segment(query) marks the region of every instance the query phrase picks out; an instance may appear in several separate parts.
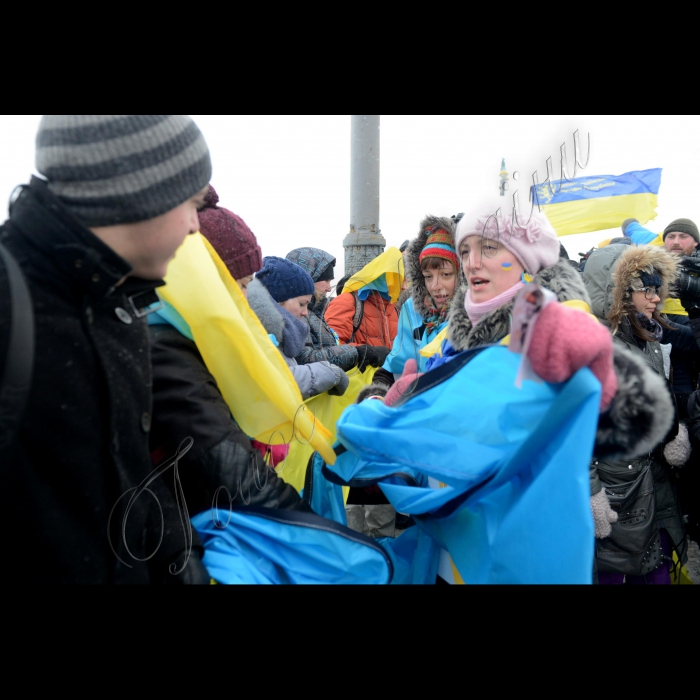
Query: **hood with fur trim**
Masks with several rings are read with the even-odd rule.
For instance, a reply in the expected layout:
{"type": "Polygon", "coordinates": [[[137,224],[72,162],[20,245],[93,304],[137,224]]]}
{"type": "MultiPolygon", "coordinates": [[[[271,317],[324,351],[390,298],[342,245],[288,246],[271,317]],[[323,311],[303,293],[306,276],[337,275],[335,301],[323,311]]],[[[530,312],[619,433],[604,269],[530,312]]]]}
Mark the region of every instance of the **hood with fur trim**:
{"type": "MultiPolygon", "coordinates": [[[[499,342],[510,333],[511,317],[514,301],[510,301],[482,318],[476,325],[472,324],[464,307],[464,301],[468,288],[468,284],[462,284],[455,294],[449,314],[448,338],[455,349],[460,351],[486,344],[499,342]]],[[[559,301],[582,300],[590,305],[590,300],[580,272],[563,259],[553,265],[543,269],[534,277],[533,282],[555,293],[559,301]]]]}
{"type": "Polygon", "coordinates": [[[591,310],[593,314],[610,325],[613,334],[617,333],[624,317],[633,308],[630,287],[641,287],[640,273],[657,271],[662,280],[662,286],[659,291],[662,304],[669,295],[669,286],[676,280],[679,259],[661,246],[643,246],[613,244],[594,251],[587,260],[583,275],[583,279],[591,297],[591,310]]]}
{"type": "MultiPolygon", "coordinates": [[[[424,305],[424,300],[428,294],[421,271],[419,257],[433,228],[441,228],[448,232],[454,238],[456,228],[455,223],[451,218],[428,215],[421,221],[419,233],[410,243],[406,254],[406,274],[411,283],[410,288],[415,310],[425,322],[429,315],[428,309],[424,305]]],[[[457,286],[459,283],[462,269],[457,269],[457,286]]]]}

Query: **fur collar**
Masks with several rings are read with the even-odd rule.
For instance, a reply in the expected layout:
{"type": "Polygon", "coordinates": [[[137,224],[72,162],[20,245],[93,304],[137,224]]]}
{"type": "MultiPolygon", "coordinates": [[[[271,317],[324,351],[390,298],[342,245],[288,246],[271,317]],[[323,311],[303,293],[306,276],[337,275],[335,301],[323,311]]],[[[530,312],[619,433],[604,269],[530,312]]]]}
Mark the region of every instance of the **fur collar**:
{"type": "Polygon", "coordinates": [[[612,297],[608,318],[610,322],[613,333],[617,331],[624,317],[632,307],[630,287],[641,287],[640,276],[641,271],[650,273],[656,270],[662,279],[662,286],[659,291],[662,304],[668,296],[670,284],[675,280],[677,273],[678,258],[662,247],[645,245],[642,246],[628,246],[619,257],[612,273],[613,286],[611,291],[612,297]]]}
{"type": "Polygon", "coordinates": [[[254,278],[248,286],[247,295],[248,303],[259,319],[268,334],[274,334],[278,341],[282,344],[284,333],[285,324],[280,305],[274,300],[261,282],[254,278]]]}
{"type": "Polygon", "coordinates": [[[624,332],[626,315],[633,309],[630,288],[641,286],[639,279],[640,272],[656,270],[661,277],[663,283],[659,292],[662,302],[668,297],[669,287],[675,279],[677,272],[677,258],[660,246],[642,245],[643,246],[611,244],[593,252],[586,263],[583,278],[592,300],[591,307],[592,313],[609,326],[613,334],[624,332]]]}
{"type": "MultiPolygon", "coordinates": [[[[468,288],[466,284],[462,284],[455,294],[450,310],[448,332],[448,336],[452,345],[457,351],[498,342],[510,333],[511,315],[514,301],[505,304],[484,317],[473,327],[464,308],[464,299],[468,288]]],[[[559,301],[582,300],[590,305],[590,300],[580,273],[564,259],[540,271],[532,281],[555,293],[559,301]]]]}
{"type": "MultiPolygon", "coordinates": [[[[429,316],[429,311],[424,305],[424,299],[428,294],[421,271],[419,257],[427,241],[431,229],[436,226],[442,228],[454,237],[456,227],[454,221],[447,217],[437,217],[430,215],[421,220],[419,233],[411,242],[407,250],[406,258],[406,273],[411,284],[410,288],[415,310],[424,322],[429,316]]],[[[458,278],[456,285],[460,283],[461,272],[458,268],[457,272],[458,278]]]]}
{"type": "Polygon", "coordinates": [[[331,298],[325,294],[323,295],[314,294],[308,306],[309,312],[314,314],[320,318],[324,317],[327,307],[330,302],[331,298]]]}

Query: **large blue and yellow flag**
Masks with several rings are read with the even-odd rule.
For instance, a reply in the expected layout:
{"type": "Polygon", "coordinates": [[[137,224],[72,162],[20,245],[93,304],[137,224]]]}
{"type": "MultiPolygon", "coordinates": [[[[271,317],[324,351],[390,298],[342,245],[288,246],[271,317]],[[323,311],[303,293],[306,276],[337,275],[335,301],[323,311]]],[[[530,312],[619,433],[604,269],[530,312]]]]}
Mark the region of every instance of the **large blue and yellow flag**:
{"type": "Polygon", "coordinates": [[[617,228],[626,218],[634,218],[643,224],[655,218],[661,177],[661,167],[640,171],[631,171],[618,176],[610,175],[599,175],[560,180],[531,187],[531,195],[535,197],[534,201],[545,213],[559,236],[617,228]]]}

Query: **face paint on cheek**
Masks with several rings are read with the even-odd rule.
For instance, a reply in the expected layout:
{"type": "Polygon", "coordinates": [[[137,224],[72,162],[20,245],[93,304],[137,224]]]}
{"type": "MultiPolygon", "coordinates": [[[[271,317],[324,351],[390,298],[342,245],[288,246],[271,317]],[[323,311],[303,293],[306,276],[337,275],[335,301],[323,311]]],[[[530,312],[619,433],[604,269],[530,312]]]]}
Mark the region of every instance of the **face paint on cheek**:
{"type": "Polygon", "coordinates": [[[512,263],[510,262],[503,262],[502,264],[501,262],[501,267],[506,270],[512,268],[512,263]]]}

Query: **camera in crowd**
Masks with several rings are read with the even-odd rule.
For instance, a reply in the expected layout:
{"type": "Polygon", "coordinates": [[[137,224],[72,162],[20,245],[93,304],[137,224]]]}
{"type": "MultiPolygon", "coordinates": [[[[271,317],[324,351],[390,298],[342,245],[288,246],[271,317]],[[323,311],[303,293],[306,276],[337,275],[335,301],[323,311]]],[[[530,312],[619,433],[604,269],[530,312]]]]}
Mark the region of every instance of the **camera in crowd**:
{"type": "Polygon", "coordinates": [[[678,276],[672,290],[672,294],[682,302],[684,306],[691,304],[700,305],[700,258],[688,256],[683,256],[680,261],[678,276]]]}

